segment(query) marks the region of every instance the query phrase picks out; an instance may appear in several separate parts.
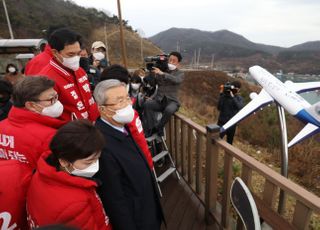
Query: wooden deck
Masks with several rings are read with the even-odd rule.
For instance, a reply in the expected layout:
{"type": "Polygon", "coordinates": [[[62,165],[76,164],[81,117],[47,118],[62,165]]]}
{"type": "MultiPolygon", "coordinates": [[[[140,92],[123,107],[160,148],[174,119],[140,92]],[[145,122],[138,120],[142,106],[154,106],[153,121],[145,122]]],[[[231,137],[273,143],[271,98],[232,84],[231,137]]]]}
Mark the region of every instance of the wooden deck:
{"type": "Polygon", "coordinates": [[[205,210],[203,205],[196,196],[194,192],[193,192],[182,178],[179,181],[175,175],[170,175],[161,185],[163,196],[161,201],[165,216],[167,227],[167,229],[163,223],[161,230],[166,230],[195,230],[216,229],[215,225],[211,225],[207,226],[205,222],[205,210]]]}

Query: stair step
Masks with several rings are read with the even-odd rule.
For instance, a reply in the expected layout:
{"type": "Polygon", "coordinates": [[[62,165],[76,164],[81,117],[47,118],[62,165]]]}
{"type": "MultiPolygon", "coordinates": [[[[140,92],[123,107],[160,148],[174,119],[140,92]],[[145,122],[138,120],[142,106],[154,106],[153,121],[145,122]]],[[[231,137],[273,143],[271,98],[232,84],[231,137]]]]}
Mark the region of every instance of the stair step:
{"type": "Polygon", "coordinates": [[[156,140],[158,136],[156,133],[152,135],[147,138],[146,139],[147,142],[151,142],[155,140],[155,138],[156,140]]]}
{"type": "Polygon", "coordinates": [[[175,167],[171,167],[169,168],[162,174],[157,178],[157,182],[161,183],[161,182],[167,178],[170,174],[176,171],[176,168],[175,167]]]}
{"type": "Polygon", "coordinates": [[[168,151],[163,151],[161,152],[152,158],[154,163],[155,162],[156,162],[168,154],[168,151]]]}

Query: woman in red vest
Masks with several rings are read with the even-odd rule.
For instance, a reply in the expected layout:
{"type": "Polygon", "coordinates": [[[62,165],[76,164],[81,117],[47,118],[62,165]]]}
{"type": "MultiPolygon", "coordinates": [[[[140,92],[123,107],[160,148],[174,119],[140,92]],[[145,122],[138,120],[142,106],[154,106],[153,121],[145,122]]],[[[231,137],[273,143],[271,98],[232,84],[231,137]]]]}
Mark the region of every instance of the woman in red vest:
{"type": "Polygon", "coordinates": [[[99,169],[99,159],[104,143],[103,135],[88,121],[82,120],[78,120],[69,123],[59,129],[50,144],[50,151],[42,155],[38,162],[38,168],[31,181],[27,196],[27,208],[29,224],[31,228],[57,223],[82,229],[99,230],[107,230],[112,229],[101,203],[100,199],[96,193],[97,183],[91,178],[99,169]]]}

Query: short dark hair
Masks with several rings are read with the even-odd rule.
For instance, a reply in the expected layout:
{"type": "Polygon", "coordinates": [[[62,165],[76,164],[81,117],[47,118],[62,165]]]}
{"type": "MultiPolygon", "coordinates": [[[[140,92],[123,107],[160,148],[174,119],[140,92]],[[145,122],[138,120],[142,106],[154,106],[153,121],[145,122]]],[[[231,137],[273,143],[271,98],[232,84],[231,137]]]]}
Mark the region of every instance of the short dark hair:
{"type": "Polygon", "coordinates": [[[54,81],[43,76],[38,76],[30,77],[26,76],[15,85],[14,87],[12,96],[13,100],[13,105],[17,107],[25,107],[25,103],[28,101],[36,101],[38,100],[41,93],[49,89],[54,87],[55,83],[54,81]]]}
{"type": "Polygon", "coordinates": [[[62,29],[55,30],[51,35],[48,42],[49,42],[50,47],[59,51],[63,50],[66,45],[71,45],[77,42],[79,42],[81,48],[82,43],[82,39],[80,35],[77,33],[66,28],[60,28],[62,29]]]}
{"type": "Polygon", "coordinates": [[[241,82],[239,81],[234,81],[230,84],[232,85],[236,88],[240,89],[241,87],[241,82]]]}
{"type": "Polygon", "coordinates": [[[141,77],[137,76],[138,75],[133,75],[130,80],[131,83],[142,83],[142,81],[141,77]]]}
{"type": "Polygon", "coordinates": [[[13,86],[12,86],[11,82],[8,81],[3,79],[0,79],[0,93],[3,94],[11,95],[13,90],[13,86]]]}
{"type": "Polygon", "coordinates": [[[19,70],[17,66],[15,64],[11,63],[9,63],[8,65],[7,63],[6,69],[6,73],[10,73],[9,68],[10,67],[14,67],[16,71],[11,74],[17,74],[19,70]]]}
{"type": "Polygon", "coordinates": [[[112,79],[115,79],[126,84],[128,84],[130,76],[130,75],[127,69],[124,67],[118,64],[115,64],[108,67],[102,72],[100,77],[100,81],[112,79]]]}
{"type": "Polygon", "coordinates": [[[170,53],[169,56],[170,57],[172,55],[178,58],[178,62],[181,62],[182,58],[181,54],[179,53],[180,52],[174,51],[170,53]]]}
{"type": "Polygon", "coordinates": [[[52,152],[51,158],[54,159],[53,164],[58,168],[60,165],[58,159],[62,159],[72,163],[77,160],[86,158],[95,153],[102,150],[105,144],[105,139],[101,133],[92,123],[87,120],[76,120],[68,123],[60,128],[55,135],[51,141],[50,145],[50,149],[52,152]]]}

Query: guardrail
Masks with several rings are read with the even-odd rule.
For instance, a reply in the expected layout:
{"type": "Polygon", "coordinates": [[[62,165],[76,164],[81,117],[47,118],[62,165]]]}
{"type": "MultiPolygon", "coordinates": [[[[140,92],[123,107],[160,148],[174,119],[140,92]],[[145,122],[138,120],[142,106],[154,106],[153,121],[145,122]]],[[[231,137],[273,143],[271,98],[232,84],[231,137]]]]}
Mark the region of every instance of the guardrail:
{"type": "MultiPolygon", "coordinates": [[[[177,114],[171,118],[167,128],[167,143],[176,164],[176,166],[181,175],[193,190],[205,207],[207,224],[213,223],[218,224],[220,228],[227,229],[231,228],[235,215],[231,212],[230,193],[230,189],[233,178],[238,174],[251,190],[254,198],[261,218],[274,229],[307,229],[311,228],[310,223],[311,215],[320,215],[320,198],[298,185],[231,145],[219,138],[219,127],[215,125],[210,125],[205,128],[199,125],[182,115],[177,114]],[[289,214],[277,213],[277,208],[280,189],[284,192],[287,202],[290,197],[289,214]],[[235,160],[240,167],[237,173],[234,169],[235,160]],[[253,180],[260,182],[252,184],[253,180]]],[[[238,219],[237,224],[237,229],[243,229],[242,222],[238,219]]]]}

